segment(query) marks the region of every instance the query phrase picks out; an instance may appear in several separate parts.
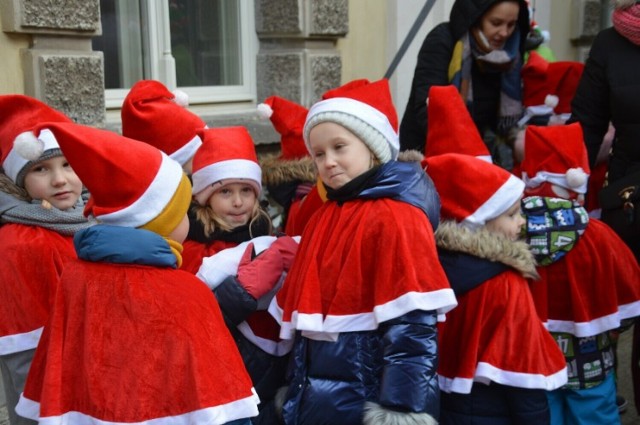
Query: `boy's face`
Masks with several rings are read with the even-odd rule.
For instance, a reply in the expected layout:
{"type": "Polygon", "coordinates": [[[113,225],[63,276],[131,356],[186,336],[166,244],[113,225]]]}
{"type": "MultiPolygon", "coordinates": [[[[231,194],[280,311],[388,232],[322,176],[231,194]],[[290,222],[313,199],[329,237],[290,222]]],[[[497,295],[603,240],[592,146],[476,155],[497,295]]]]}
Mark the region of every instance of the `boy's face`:
{"type": "Polygon", "coordinates": [[[235,228],[246,224],[251,220],[257,199],[256,194],[252,186],[246,183],[229,183],[218,189],[209,197],[208,204],[216,215],[230,227],[235,228]]]}
{"type": "Polygon", "coordinates": [[[525,219],[521,213],[521,203],[519,198],[510,208],[499,216],[487,222],[485,226],[489,231],[503,235],[514,241],[518,239],[520,235],[522,227],[525,223],[525,219]]]}
{"type": "Polygon", "coordinates": [[[371,169],[374,163],[373,153],[369,149],[357,136],[339,124],[328,122],[324,122],[313,127],[309,135],[309,142],[312,155],[320,177],[325,185],[335,190],[343,186],[354,178],[371,169]]]}
{"type": "Polygon", "coordinates": [[[39,162],[33,165],[26,174],[24,182],[25,188],[31,198],[46,201],[59,210],[66,210],[74,206],[80,197],[82,189],[82,183],[64,156],[58,156],[39,162]]]}

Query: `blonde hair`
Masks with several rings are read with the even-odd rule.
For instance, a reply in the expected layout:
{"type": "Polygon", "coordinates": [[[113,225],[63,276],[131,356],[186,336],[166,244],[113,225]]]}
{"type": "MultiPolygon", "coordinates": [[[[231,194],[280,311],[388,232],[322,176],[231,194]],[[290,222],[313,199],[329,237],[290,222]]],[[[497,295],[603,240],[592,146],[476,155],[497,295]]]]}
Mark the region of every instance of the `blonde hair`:
{"type": "MultiPolygon", "coordinates": [[[[194,205],[192,210],[195,212],[197,220],[203,225],[205,237],[208,237],[216,231],[219,230],[228,232],[234,229],[230,226],[216,214],[208,203],[203,206],[198,204],[194,205]]],[[[267,219],[267,223],[269,224],[269,235],[272,231],[271,224],[271,220],[269,216],[260,206],[257,196],[253,207],[249,224],[249,231],[252,238],[254,237],[251,232],[251,227],[256,220],[261,216],[267,219]]]]}

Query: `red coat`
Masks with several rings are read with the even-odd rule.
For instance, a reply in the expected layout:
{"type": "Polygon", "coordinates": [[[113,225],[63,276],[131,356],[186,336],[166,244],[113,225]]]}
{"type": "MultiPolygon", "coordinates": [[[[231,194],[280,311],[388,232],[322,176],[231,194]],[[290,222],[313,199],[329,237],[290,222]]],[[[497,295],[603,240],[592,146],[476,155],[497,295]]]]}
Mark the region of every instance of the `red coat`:
{"type": "Polygon", "coordinates": [[[188,240],[183,243],[182,261],[181,269],[189,272],[195,275],[202,264],[203,258],[209,257],[227,248],[231,248],[237,246],[238,242],[228,242],[220,240],[216,240],[209,244],[206,244],[190,240],[188,240]]]}
{"type": "Polygon", "coordinates": [[[43,327],[48,319],[51,306],[63,267],[69,261],[76,258],[72,237],[59,234],[41,227],[16,224],[5,224],[0,227],[0,256],[2,260],[0,268],[0,278],[2,298],[0,305],[0,356],[36,348],[43,327]]]}
{"type": "Polygon", "coordinates": [[[604,223],[596,219],[590,219],[587,228],[572,250],[561,259],[548,266],[538,268],[541,279],[530,283],[531,289],[539,316],[547,325],[549,331],[570,333],[578,337],[593,336],[619,327],[622,319],[640,316],[640,268],[633,254],[620,238],[604,223]]]}
{"type": "Polygon", "coordinates": [[[206,286],[193,275],[180,270],[139,265],[98,263],[77,260],[68,264],[61,279],[49,325],[42,336],[19,407],[25,416],[53,422],[65,421],[69,422],[99,420],[106,424],[120,424],[172,417],[176,422],[195,424],[218,424],[257,414],[257,400],[239,354],[222,318],[215,298],[206,286]]]}

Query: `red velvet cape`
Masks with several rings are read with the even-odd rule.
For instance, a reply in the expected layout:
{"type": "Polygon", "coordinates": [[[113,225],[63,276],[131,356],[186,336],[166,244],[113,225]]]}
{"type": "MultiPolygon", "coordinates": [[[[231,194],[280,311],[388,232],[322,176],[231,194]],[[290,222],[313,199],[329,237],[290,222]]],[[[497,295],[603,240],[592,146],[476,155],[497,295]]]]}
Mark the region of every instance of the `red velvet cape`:
{"type": "Polygon", "coordinates": [[[72,237],[59,234],[41,227],[18,224],[5,224],[0,227],[0,279],[2,298],[0,305],[0,356],[36,348],[41,333],[50,313],[50,309],[64,264],[76,258],[72,237]]]}
{"type": "Polygon", "coordinates": [[[311,219],[304,231],[294,264],[281,289],[272,302],[269,311],[282,323],[281,338],[291,338],[294,330],[302,330],[305,335],[315,334],[322,339],[340,332],[372,330],[377,328],[379,323],[395,318],[415,310],[436,311],[442,315],[456,305],[456,300],[438,260],[433,232],[427,216],[420,209],[403,202],[385,198],[373,200],[353,200],[340,205],[332,201],[326,202],[311,219]]]}
{"type": "Polygon", "coordinates": [[[590,219],[586,230],[573,249],[561,259],[546,267],[537,267],[542,279],[530,283],[531,289],[538,313],[550,331],[569,333],[579,337],[593,336],[619,327],[622,319],[640,316],[640,268],[633,254],[620,238],[604,223],[596,219],[590,219]]]}
{"type": "Polygon", "coordinates": [[[49,323],[38,347],[18,410],[23,416],[49,421],[81,422],[96,419],[112,424],[148,421],[162,425],[171,419],[194,424],[217,424],[257,414],[257,397],[234,342],[225,325],[214,296],[206,286],[194,276],[182,270],[122,264],[95,263],[77,260],[68,264],[62,276],[49,323]]]}
{"type": "Polygon", "coordinates": [[[447,322],[441,323],[439,340],[440,360],[438,371],[442,391],[469,394],[474,381],[486,383],[491,381],[520,388],[557,389],[567,382],[566,362],[556,343],[538,318],[527,283],[524,277],[516,271],[508,270],[488,280],[458,298],[459,305],[447,315],[447,322]]]}

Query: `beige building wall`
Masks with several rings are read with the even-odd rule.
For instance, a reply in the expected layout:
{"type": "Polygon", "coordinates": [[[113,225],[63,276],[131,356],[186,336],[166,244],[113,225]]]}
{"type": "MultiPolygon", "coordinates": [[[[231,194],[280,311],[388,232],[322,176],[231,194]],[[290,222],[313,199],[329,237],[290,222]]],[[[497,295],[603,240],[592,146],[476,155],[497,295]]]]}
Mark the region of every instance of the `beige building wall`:
{"type": "Polygon", "coordinates": [[[571,20],[572,14],[575,10],[572,13],[572,1],[568,0],[550,0],[550,6],[551,10],[550,17],[550,24],[551,38],[549,45],[553,51],[557,60],[566,60],[571,61],[578,60],[577,48],[572,44],[571,39],[573,29],[571,20]]]}
{"type": "Polygon", "coordinates": [[[8,34],[0,31],[0,58],[3,58],[0,62],[0,75],[3,75],[0,79],[0,94],[24,94],[24,72],[21,59],[21,50],[29,48],[30,36],[27,35],[8,34]]]}
{"type": "Polygon", "coordinates": [[[387,36],[388,32],[387,11],[387,0],[349,0],[349,31],[345,38],[341,39],[337,42],[337,48],[341,52],[342,62],[342,83],[356,79],[365,78],[373,81],[383,77],[387,67],[387,36]]]}

